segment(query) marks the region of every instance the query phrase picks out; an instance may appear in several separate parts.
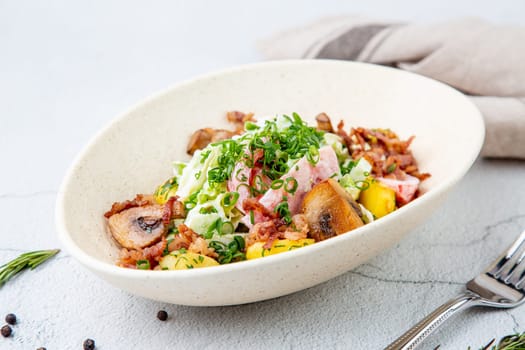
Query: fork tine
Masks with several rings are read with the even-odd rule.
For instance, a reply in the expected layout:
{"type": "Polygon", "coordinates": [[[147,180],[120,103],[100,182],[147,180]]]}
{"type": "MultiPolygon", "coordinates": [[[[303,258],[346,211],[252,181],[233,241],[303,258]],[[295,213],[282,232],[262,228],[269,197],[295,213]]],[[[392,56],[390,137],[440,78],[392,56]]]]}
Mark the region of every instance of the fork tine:
{"type": "Polygon", "coordinates": [[[520,249],[525,240],[525,230],[520,235],[507,251],[497,260],[495,264],[490,267],[487,271],[488,274],[498,279],[503,279],[507,278],[514,269],[516,265],[516,254],[520,249]]]}
{"type": "Polygon", "coordinates": [[[515,285],[516,288],[524,292],[525,292],[525,283],[524,285],[525,279],[525,269],[520,275],[520,277],[516,284],[515,285]]]}
{"type": "Polygon", "coordinates": [[[517,287],[519,283],[522,279],[525,272],[525,251],[521,253],[521,254],[514,265],[509,272],[509,274],[503,281],[506,283],[514,286],[517,287]]]}

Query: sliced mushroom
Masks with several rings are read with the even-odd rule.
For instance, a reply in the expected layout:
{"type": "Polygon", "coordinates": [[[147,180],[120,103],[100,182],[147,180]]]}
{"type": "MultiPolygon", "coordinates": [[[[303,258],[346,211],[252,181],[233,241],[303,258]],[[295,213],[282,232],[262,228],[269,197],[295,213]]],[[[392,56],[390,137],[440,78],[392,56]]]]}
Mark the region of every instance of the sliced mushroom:
{"type": "Polygon", "coordinates": [[[304,213],[310,229],[309,236],[313,238],[317,241],[323,240],[349,231],[364,225],[361,216],[361,211],[359,206],[347,192],[334,179],[328,179],[314,186],[311,191],[306,194],[302,204],[302,212],[304,213]]]}
{"type": "Polygon", "coordinates": [[[228,130],[222,129],[212,129],[212,134],[211,143],[216,142],[232,138],[234,136],[234,132],[228,130]]]}
{"type": "Polygon", "coordinates": [[[190,140],[187,147],[187,153],[191,155],[197,150],[202,149],[208,145],[211,141],[212,135],[208,128],[204,129],[200,129],[194,132],[190,138],[190,140]]]}
{"type": "Polygon", "coordinates": [[[234,135],[243,133],[245,123],[249,121],[254,122],[253,113],[245,113],[237,111],[229,111],[226,116],[227,120],[234,125],[235,129],[234,131],[223,129],[205,128],[197,130],[193,133],[187,146],[187,153],[191,156],[197,150],[205,148],[208,144],[232,138],[234,135]]]}
{"type": "Polygon", "coordinates": [[[139,249],[147,247],[159,241],[162,237],[166,228],[163,222],[163,207],[158,205],[148,205],[146,206],[136,207],[128,209],[113,215],[108,220],[108,227],[115,240],[125,248],[132,249],[139,249]]]}
{"type": "Polygon", "coordinates": [[[329,132],[330,133],[334,133],[334,130],[331,121],[329,117],[326,113],[321,113],[316,116],[317,125],[317,129],[323,131],[329,132]]]}
{"type": "Polygon", "coordinates": [[[231,131],[222,129],[204,128],[198,130],[193,133],[188,144],[187,149],[187,153],[191,155],[197,150],[205,148],[208,144],[231,138],[235,134],[231,131]]]}

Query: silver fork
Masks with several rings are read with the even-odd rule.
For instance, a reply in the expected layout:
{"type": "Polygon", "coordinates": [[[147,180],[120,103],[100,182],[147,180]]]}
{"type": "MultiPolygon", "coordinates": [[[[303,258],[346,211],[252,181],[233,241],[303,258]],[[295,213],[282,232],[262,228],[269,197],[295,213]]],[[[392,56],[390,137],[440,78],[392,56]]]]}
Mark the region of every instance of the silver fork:
{"type": "Polygon", "coordinates": [[[458,311],[474,306],[485,306],[499,308],[511,308],[521,305],[525,299],[525,230],[505,253],[501,256],[481,274],[467,283],[465,292],[442,305],[385,348],[385,350],[410,350],[415,348],[437,328],[458,311]]]}

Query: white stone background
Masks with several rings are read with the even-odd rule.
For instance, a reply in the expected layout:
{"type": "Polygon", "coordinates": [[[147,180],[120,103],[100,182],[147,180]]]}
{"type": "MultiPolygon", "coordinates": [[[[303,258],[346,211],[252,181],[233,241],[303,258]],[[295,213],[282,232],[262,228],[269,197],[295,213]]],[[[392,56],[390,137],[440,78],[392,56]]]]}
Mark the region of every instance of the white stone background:
{"type": "MultiPolygon", "coordinates": [[[[500,23],[525,25],[525,3],[521,1],[417,1],[413,0],[333,1],[128,1],[12,1],[0,0],[0,261],[5,262],[24,251],[60,246],[54,228],[54,202],[59,184],[73,157],[96,131],[135,102],[178,81],[221,68],[263,60],[256,48],[256,41],[282,29],[301,24],[325,15],[352,14],[419,22],[469,16],[485,18],[500,23]]],[[[84,338],[94,338],[100,350],[126,349],[231,348],[259,349],[288,348],[331,348],[380,349],[435,307],[461,291],[463,283],[478,273],[525,228],[525,162],[480,159],[433,217],[395,247],[358,268],[324,284],[285,297],[243,306],[200,308],[164,304],[129,295],[94,277],[65,252],[36,270],[25,273],[0,289],[0,317],[12,311],[20,318],[11,339],[0,339],[0,349],[81,349],[84,338]],[[168,322],[157,321],[156,312],[165,308],[171,316],[168,322]]],[[[470,345],[477,348],[491,339],[525,329],[525,308],[504,311],[473,309],[456,316],[423,345],[422,349],[465,349],[470,345]]]]}

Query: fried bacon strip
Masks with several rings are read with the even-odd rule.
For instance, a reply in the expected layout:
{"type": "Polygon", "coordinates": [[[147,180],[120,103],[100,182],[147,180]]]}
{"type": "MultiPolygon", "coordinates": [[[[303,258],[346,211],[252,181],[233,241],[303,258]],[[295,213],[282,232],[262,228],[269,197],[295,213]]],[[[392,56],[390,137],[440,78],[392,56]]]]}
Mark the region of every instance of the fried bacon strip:
{"type": "Polygon", "coordinates": [[[127,200],[123,202],[114,202],[110,210],[103,215],[108,218],[116,214],[128,209],[136,207],[140,207],[152,204],[154,204],[154,200],[152,195],[137,194],[133,200],[127,200]]]}
{"type": "Polygon", "coordinates": [[[289,226],[281,218],[276,218],[255,224],[250,231],[246,241],[247,247],[257,242],[265,242],[264,248],[269,250],[276,239],[284,239],[297,240],[306,238],[309,230],[308,224],[304,215],[302,214],[297,214],[292,217],[292,222],[289,226]]]}
{"type": "Polygon", "coordinates": [[[122,248],[119,253],[119,259],[116,265],[123,267],[136,269],[137,261],[142,260],[148,260],[152,269],[157,266],[159,261],[162,257],[167,244],[165,237],[163,237],[159,242],[149,247],[141,249],[130,249],[122,248]]]}
{"type": "Polygon", "coordinates": [[[162,219],[165,226],[168,226],[172,219],[183,218],[186,216],[185,208],[182,202],[178,200],[178,196],[174,196],[169,198],[164,205],[163,210],[163,214],[162,219]]]}
{"type": "Polygon", "coordinates": [[[252,211],[259,214],[263,217],[271,219],[275,219],[279,217],[280,216],[276,213],[270,210],[263,205],[255,198],[248,198],[243,201],[242,206],[244,213],[248,213],[252,211]]]}
{"type": "Polygon", "coordinates": [[[244,126],[246,122],[250,121],[251,122],[255,122],[254,115],[253,113],[245,113],[238,111],[231,111],[227,113],[226,117],[228,121],[234,125],[235,129],[235,134],[240,134],[244,132],[245,130],[244,126]]]}
{"type": "Polygon", "coordinates": [[[208,247],[206,240],[199,235],[190,228],[184,224],[180,224],[177,228],[178,228],[178,232],[175,236],[173,240],[168,245],[168,251],[174,251],[183,248],[187,249],[189,251],[208,256],[214,258],[218,257],[213,248],[208,247]]]}
{"type": "Polygon", "coordinates": [[[415,159],[409,147],[415,137],[412,136],[406,140],[401,140],[395,133],[388,129],[369,129],[360,127],[351,129],[349,134],[344,131],[344,121],[338,123],[336,134],[342,138],[349,151],[353,159],[365,158],[372,166],[372,172],[375,176],[380,177],[393,178],[401,180],[405,179],[406,174],[416,177],[422,181],[431,176],[427,173],[420,173],[415,159]]]}

